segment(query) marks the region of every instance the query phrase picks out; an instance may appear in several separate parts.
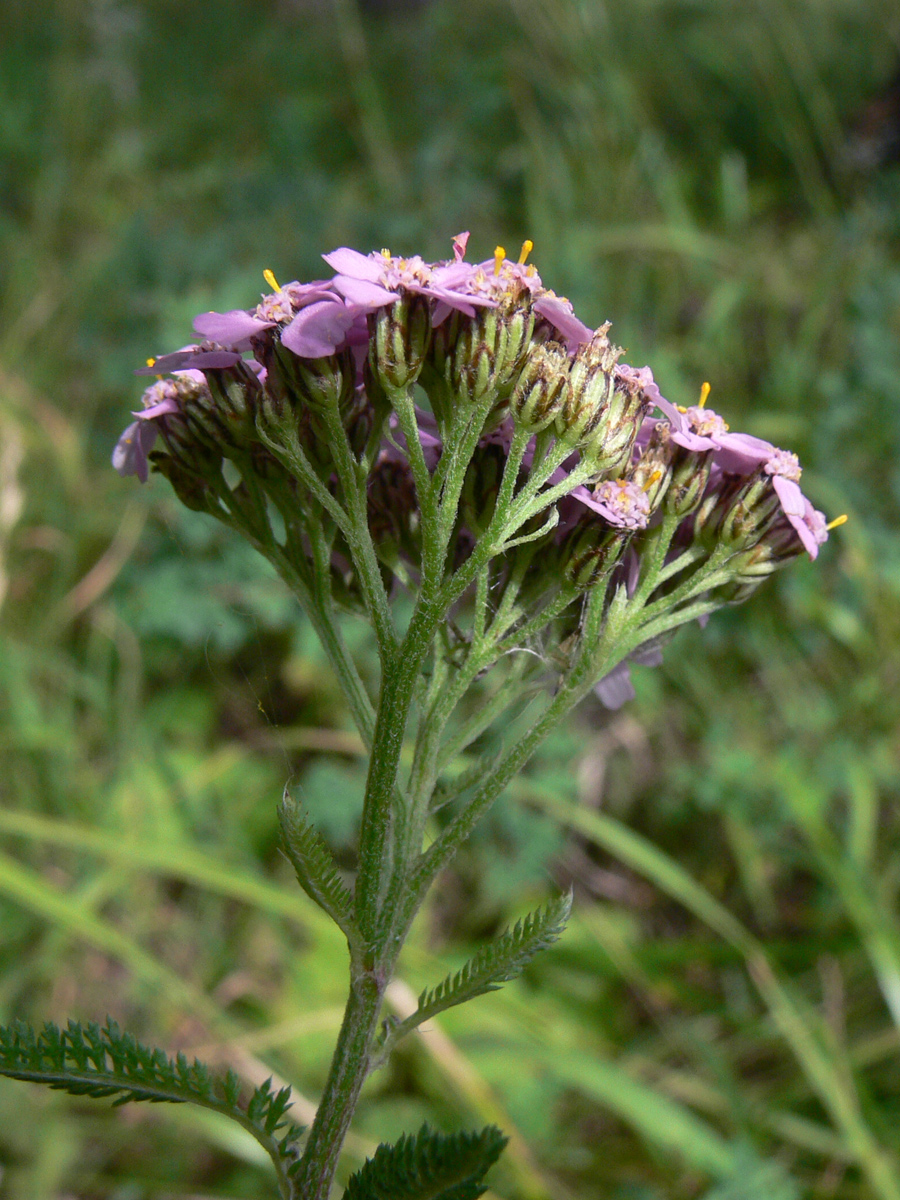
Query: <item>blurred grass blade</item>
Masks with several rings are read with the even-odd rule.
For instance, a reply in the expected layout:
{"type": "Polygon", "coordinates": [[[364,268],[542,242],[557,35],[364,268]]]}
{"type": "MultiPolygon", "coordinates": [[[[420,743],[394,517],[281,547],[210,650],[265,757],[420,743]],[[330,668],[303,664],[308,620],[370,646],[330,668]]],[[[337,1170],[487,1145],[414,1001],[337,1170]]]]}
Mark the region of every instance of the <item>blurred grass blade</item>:
{"type": "Polygon", "coordinates": [[[314,930],[317,935],[331,937],[337,945],[344,940],[325,914],[300,895],[254,877],[244,870],[186,846],[158,845],[148,841],[136,841],[63,821],[22,812],[0,810],[0,833],[14,834],[99,855],[108,860],[129,864],[206,888],[221,895],[244,901],[269,914],[288,917],[314,930]]]}
{"type": "Polygon", "coordinates": [[[547,1067],[562,1081],[597,1100],[627,1123],[650,1143],[677,1155],[687,1166],[719,1179],[733,1175],[737,1164],[733,1150],[725,1139],[708,1124],[688,1109],[650,1086],[635,1079],[623,1068],[588,1054],[561,1054],[554,1052],[547,1054],[547,1067]]]}
{"type": "Polygon", "coordinates": [[[641,836],[605,814],[571,804],[538,787],[520,780],[514,787],[535,806],[581,832],[678,901],[713,930],[730,942],[745,958],[747,967],[775,1022],[815,1090],[839,1127],[875,1194],[883,1200],[900,1200],[900,1175],[895,1164],[878,1143],[862,1115],[853,1081],[845,1077],[841,1065],[834,1062],[825,1039],[820,1035],[813,1013],[805,1012],[777,978],[759,941],[681,866],[641,836]]]}

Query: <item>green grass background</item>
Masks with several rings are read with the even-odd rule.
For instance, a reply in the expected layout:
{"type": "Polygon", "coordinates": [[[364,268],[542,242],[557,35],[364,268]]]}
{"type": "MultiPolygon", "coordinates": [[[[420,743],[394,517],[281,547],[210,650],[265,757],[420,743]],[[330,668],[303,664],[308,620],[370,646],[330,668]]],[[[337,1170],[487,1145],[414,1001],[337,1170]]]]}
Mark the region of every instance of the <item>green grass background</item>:
{"type": "MultiPolygon", "coordinates": [[[[318,277],[321,253],[343,244],[445,257],[453,233],[470,228],[476,257],[533,237],[540,273],[592,326],[608,318],[633,364],[651,363],[666,396],[690,404],[708,378],[714,405],[732,424],[799,451],[815,506],[851,515],[814,564],[805,561],[761,589],[749,604],[680,634],[661,669],[636,671],[637,701],[613,716],[588,703],[484,823],[421,917],[403,961],[397,1006],[490,934],[571,880],[577,903],[569,933],[516,983],[440,1020],[438,1029],[411,1039],[365,1090],[340,1177],[375,1145],[427,1120],[445,1130],[497,1121],[513,1139],[491,1186],[503,1200],[898,1200],[900,1196],[900,534],[900,167],[851,171],[854,121],[895,68],[900,18],[889,0],[462,0],[357,7],[353,0],[47,0],[3,0],[0,20],[0,1021],[115,1017],[145,1039],[204,1055],[258,1082],[272,1072],[297,1087],[300,1118],[320,1089],[341,1011],[346,961],[340,938],[294,886],[277,849],[275,804],[290,777],[347,864],[351,862],[363,769],[345,711],[308,627],[265,565],[204,517],[181,511],[162,481],[119,480],[108,455],[140,392],[133,368],[187,341],[193,312],[253,304],[267,266],[281,279],[318,277]]],[[[111,1107],[0,1081],[0,1196],[15,1200],[268,1197],[273,1182],[243,1134],[186,1108],[111,1107]]],[[[365,629],[347,634],[374,673],[365,629]]]]}

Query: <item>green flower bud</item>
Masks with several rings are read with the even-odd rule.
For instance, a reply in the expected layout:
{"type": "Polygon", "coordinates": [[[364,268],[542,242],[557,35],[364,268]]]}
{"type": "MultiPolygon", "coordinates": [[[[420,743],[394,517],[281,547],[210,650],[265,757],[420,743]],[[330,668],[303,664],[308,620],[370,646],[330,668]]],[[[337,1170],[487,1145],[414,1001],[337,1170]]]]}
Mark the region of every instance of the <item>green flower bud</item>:
{"type": "Polygon", "coordinates": [[[461,497],[461,515],[464,523],[477,538],[487,529],[493,516],[506,461],[506,451],[503,446],[487,443],[477,447],[466,474],[461,497]]]}
{"type": "Polygon", "coordinates": [[[530,309],[510,304],[501,304],[494,308],[480,310],[475,317],[460,321],[450,368],[450,381],[457,392],[467,393],[472,402],[478,402],[492,389],[504,401],[513,386],[527,354],[534,326],[534,316],[530,309]]]}
{"type": "MultiPolygon", "coordinates": [[[[184,406],[180,412],[167,414],[158,420],[157,424],[168,452],[164,457],[173,459],[181,468],[201,477],[216,477],[220,474],[223,458],[222,436],[214,437],[208,430],[209,420],[201,422],[197,418],[190,402],[183,401],[184,406]]],[[[205,388],[197,388],[198,399],[201,392],[206,392],[205,388]]],[[[158,461],[157,468],[165,473],[158,461]]],[[[206,393],[207,403],[210,396],[206,393]]]]}
{"type": "Polygon", "coordinates": [[[630,531],[605,527],[591,520],[579,523],[566,539],[562,549],[563,571],[566,580],[580,590],[586,590],[607,576],[618,561],[631,535],[630,531]]]}
{"type": "Polygon", "coordinates": [[[653,432],[647,445],[640,457],[628,473],[628,479],[646,494],[650,512],[655,511],[662,503],[664,498],[668,499],[668,492],[672,476],[671,451],[668,426],[659,423],[653,432]]]}
{"type": "Polygon", "coordinates": [[[706,542],[723,544],[738,551],[754,546],[779,517],[781,510],[780,503],[772,485],[770,476],[761,469],[749,477],[725,476],[722,485],[706,496],[697,510],[695,518],[695,530],[706,542]]]}
{"type": "Polygon", "coordinates": [[[262,396],[262,388],[255,374],[247,363],[242,360],[230,367],[222,369],[206,369],[205,375],[209,391],[198,389],[196,395],[185,401],[185,411],[212,437],[218,439],[226,456],[231,457],[230,451],[241,450],[255,441],[257,437],[255,419],[262,396]]]}
{"type": "Polygon", "coordinates": [[[404,388],[415,382],[421,371],[428,348],[431,335],[430,307],[426,297],[403,292],[400,298],[392,304],[376,310],[369,318],[369,361],[372,371],[384,388],[404,388]]]}
{"type": "Polygon", "coordinates": [[[684,517],[695,511],[701,505],[709,480],[713,456],[712,451],[695,452],[679,447],[673,447],[670,484],[666,494],[663,507],[666,512],[679,517],[684,517]]]}
{"type": "Polygon", "coordinates": [[[571,364],[564,402],[556,424],[560,438],[574,447],[581,447],[602,421],[611,401],[615,386],[614,368],[621,351],[612,345],[606,335],[611,325],[607,322],[597,330],[590,342],[581,345],[571,364]]]}
{"type": "Polygon", "coordinates": [[[201,512],[214,512],[219,506],[214,492],[203,475],[191,469],[172,455],[159,451],[154,451],[148,456],[149,460],[160,474],[167,478],[178,498],[189,510],[201,512]]]}
{"type": "Polygon", "coordinates": [[[551,343],[532,347],[510,397],[510,410],[517,424],[530,432],[538,432],[546,428],[557,418],[563,407],[569,367],[569,356],[563,347],[556,343],[551,343]]]}

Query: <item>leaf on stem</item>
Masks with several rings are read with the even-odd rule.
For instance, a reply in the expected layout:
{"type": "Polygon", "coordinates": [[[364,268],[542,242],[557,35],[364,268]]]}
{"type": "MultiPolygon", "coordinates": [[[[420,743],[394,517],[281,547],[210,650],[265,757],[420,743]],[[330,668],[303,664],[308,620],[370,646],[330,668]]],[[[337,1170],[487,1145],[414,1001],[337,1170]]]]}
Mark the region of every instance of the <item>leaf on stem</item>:
{"type": "Polygon", "coordinates": [[[146,1047],[108,1018],[104,1028],[93,1022],[84,1027],[72,1020],[64,1030],[48,1022],[40,1034],[24,1022],[0,1027],[0,1075],[48,1085],[52,1088],[94,1098],[114,1097],[116,1106],[132,1101],[193,1103],[229,1116],[251,1132],[276,1160],[293,1160],[296,1156],[295,1145],[303,1130],[285,1121],[291,1093],[289,1087],[273,1093],[270,1080],[256,1088],[245,1105],[239,1102],[240,1081],[232,1071],[217,1077],[202,1063],[179,1054],[172,1060],[162,1050],[146,1047]]]}
{"type": "Polygon", "coordinates": [[[336,923],[350,938],[355,929],[352,913],[352,895],[341,878],[332,854],[322,835],[304,816],[299,805],[289,794],[286,787],[278,812],[284,840],[284,849],[294,868],[301,887],[336,923]]]}
{"type": "Polygon", "coordinates": [[[389,1035],[392,1042],[444,1010],[499,988],[502,984],[516,977],[536,954],[559,939],[571,912],[572,895],[569,891],[518,921],[516,925],[479,950],[460,971],[447,977],[433,989],[421,993],[417,1010],[393,1029],[389,1035]]]}
{"type": "Polygon", "coordinates": [[[440,1135],[424,1124],[416,1135],[403,1135],[395,1145],[380,1144],[375,1154],[349,1181],[342,1200],[476,1200],[487,1191],[482,1179],[496,1161],[508,1140],[495,1126],[489,1126],[480,1132],[440,1135]]]}

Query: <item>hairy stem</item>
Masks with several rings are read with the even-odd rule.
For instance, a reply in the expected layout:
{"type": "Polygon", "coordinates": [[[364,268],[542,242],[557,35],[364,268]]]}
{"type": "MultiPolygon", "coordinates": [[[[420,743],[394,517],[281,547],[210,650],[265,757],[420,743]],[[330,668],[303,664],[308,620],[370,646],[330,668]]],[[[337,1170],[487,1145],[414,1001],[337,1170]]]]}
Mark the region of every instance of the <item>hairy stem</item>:
{"type": "Polygon", "coordinates": [[[370,1066],[370,1056],[387,978],[372,969],[352,972],[350,993],[329,1074],[294,1182],[295,1194],[298,1200],[327,1200],[343,1142],[370,1066]]]}

